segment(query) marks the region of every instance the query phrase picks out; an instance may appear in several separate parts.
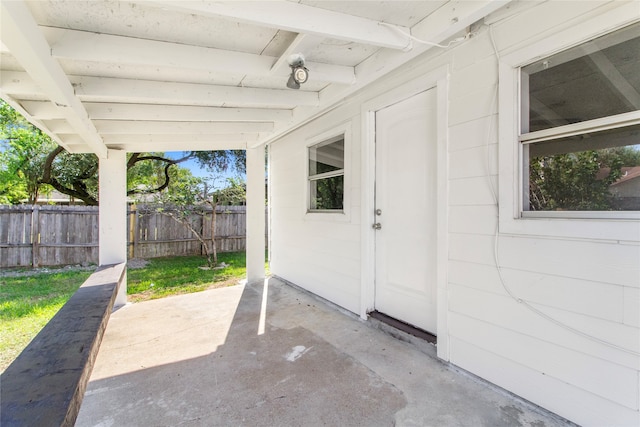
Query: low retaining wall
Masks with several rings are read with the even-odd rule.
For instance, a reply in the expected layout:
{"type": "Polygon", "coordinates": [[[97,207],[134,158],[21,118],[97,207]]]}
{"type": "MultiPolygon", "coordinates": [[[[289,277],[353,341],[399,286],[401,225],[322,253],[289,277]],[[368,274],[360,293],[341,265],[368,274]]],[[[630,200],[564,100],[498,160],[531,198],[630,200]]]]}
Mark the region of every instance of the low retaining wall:
{"type": "Polygon", "coordinates": [[[118,288],[125,277],[126,263],[100,266],[85,282],[0,377],[1,389],[0,395],[1,405],[0,423],[3,427],[16,426],[73,426],[75,422],[102,338],[116,298],[118,288]]]}

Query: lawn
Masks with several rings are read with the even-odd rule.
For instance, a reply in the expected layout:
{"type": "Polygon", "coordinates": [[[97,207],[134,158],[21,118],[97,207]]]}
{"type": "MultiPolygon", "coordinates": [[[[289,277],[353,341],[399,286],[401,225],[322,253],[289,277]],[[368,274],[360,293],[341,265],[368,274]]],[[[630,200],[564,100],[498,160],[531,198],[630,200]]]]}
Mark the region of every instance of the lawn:
{"type": "Polygon", "coordinates": [[[145,267],[138,269],[128,268],[127,275],[129,301],[134,302],[165,297],[165,296],[196,292],[208,289],[234,285],[246,275],[246,259],[244,251],[236,253],[218,253],[218,265],[224,263],[227,267],[219,269],[205,270],[201,269],[206,263],[202,257],[172,257],[151,259],[145,267]]]}
{"type": "MultiPolygon", "coordinates": [[[[35,274],[32,272],[0,277],[0,373],[6,368],[90,275],[92,271],[70,271],[66,269],[58,272],[53,271],[35,274]]],[[[133,261],[127,271],[129,302],[136,302],[237,284],[240,279],[244,278],[246,271],[246,263],[245,252],[240,253],[220,253],[217,261],[228,265],[223,269],[205,270],[198,268],[206,264],[202,257],[194,256],[150,259],[145,265],[133,261]]]]}

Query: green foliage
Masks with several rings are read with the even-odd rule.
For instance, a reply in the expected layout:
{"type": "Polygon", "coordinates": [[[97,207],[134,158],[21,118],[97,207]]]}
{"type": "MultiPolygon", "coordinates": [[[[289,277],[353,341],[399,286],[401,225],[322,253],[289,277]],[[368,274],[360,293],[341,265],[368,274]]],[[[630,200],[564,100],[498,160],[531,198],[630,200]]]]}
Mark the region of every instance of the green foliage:
{"type": "Polygon", "coordinates": [[[191,156],[195,158],[201,166],[214,173],[234,171],[243,175],[246,171],[246,150],[219,150],[217,151],[201,151],[191,152],[191,156]]]}
{"type": "Polygon", "coordinates": [[[238,178],[232,178],[226,178],[227,186],[219,190],[215,191],[212,197],[216,205],[241,205],[246,199],[246,183],[238,178]]]}
{"type": "MultiPolygon", "coordinates": [[[[0,203],[18,203],[26,198],[32,203],[37,199],[39,193],[51,191],[53,187],[60,192],[82,200],[89,205],[98,205],[98,160],[94,154],[71,154],[62,149],[46,135],[26,120],[4,101],[0,100],[0,197],[0,203]]],[[[226,151],[194,152],[185,152],[183,157],[177,160],[165,157],[164,153],[134,153],[129,155],[128,168],[128,192],[129,196],[165,191],[174,193],[174,198],[179,199],[181,193],[190,191],[202,183],[185,168],[179,168],[178,164],[194,157],[201,166],[212,172],[234,170],[240,172],[245,172],[246,154],[244,150],[228,150],[226,151]]]]}
{"type": "Polygon", "coordinates": [[[608,188],[621,177],[621,167],[626,166],[635,166],[640,165],[640,152],[630,147],[617,147],[608,149],[586,151],[533,158],[530,163],[530,210],[581,210],[585,211],[608,210],[615,210],[615,205],[613,197],[608,188]]]}
{"type": "Polygon", "coordinates": [[[312,182],[312,185],[315,185],[315,209],[322,210],[328,210],[343,209],[343,188],[344,176],[335,176],[337,177],[326,178],[318,180],[312,182]]]}
{"type": "Polygon", "coordinates": [[[52,189],[41,183],[40,179],[48,153],[56,147],[55,143],[46,135],[26,120],[4,101],[0,100],[0,203],[16,204],[27,198],[32,203],[42,191],[47,192],[52,189]]]}

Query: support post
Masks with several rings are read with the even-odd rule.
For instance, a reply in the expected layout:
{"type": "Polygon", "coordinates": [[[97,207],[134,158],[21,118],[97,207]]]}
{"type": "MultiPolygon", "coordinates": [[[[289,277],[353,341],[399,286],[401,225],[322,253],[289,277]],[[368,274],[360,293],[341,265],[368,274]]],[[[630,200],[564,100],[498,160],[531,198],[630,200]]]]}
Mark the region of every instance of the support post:
{"type": "Polygon", "coordinates": [[[249,283],[263,281],[265,276],[265,229],[266,225],[265,216],[265,147],[262,145],[255,148],[247,148],[247,163],[246,167],[247,177],[247,188],[246,249],[247,281],[249,283]]]}
{"type": "MultiPolygon", "coordinates": [[[[126,162],[126,151],[108,150],[107,158],[99,158],[99,266],[111,264],[126,263],[127,259],[127,217],[126,184],[127,177],[126,162]]],[[[120,306],[125,305],[127,301],[126,270],[125,277],[120,286],[114,306],[120,306]]]]}

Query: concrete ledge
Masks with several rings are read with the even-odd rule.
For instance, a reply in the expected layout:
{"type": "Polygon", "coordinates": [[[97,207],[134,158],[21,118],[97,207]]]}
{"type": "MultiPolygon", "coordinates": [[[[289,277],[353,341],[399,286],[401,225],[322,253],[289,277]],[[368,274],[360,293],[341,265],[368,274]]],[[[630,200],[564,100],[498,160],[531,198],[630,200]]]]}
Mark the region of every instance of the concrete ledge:
{"type": "Polygon", "coordinates": [[[0,395],[1,405],[0,423],[3,427],[16,426],[73,426],[75,422],[102,338],[117,295],[118,288],[126,276],[126,263],[100,266],[86,281],[0,377],[1,389],[0,395]]]}

